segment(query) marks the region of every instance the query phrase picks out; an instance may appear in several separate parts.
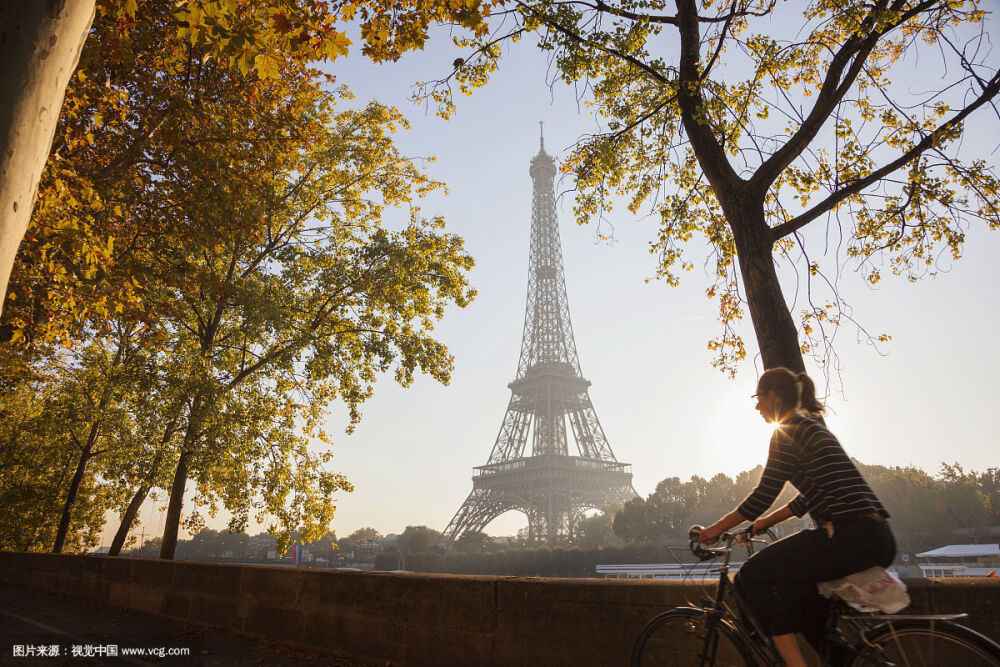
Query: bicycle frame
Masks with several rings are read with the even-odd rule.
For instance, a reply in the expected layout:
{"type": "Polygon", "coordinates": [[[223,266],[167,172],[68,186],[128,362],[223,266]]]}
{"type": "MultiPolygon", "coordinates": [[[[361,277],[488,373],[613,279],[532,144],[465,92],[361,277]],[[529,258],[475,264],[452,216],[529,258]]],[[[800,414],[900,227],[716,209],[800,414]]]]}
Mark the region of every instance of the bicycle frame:
{"type": "MultiPolygon", "coordinates": [[[[703,608],[708,614],[705,644],[702,654],[706,658],[713,655],[714,651],[713,643],[716,635],[715,628],[719,622],[727,622],[750,652],[755,662],[765,665],[781,665],[781,659],[769,637],[764,634],[743,598],[729,577],[731,555],[734,542],[738,540],[738,534],[726,533],[723,537],[726,542],[726,547],[711,551],[722,556],[716,593],[711,606],[703,608]],[[726,606],[727,595],[735,600],[737,609],[735,613],[726,606]]],[[[749,557],[754,553],[753,542],[748,538],[745,543],[749,557]]]]}

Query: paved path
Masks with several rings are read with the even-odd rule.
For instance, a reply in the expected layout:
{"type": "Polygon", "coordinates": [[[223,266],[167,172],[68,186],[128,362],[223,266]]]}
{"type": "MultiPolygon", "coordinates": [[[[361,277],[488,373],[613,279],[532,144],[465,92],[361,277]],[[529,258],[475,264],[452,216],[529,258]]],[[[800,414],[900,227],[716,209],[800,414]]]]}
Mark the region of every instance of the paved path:
{"type": "Polygon", "coordinates": [[[331,665],[341,667],[373,667],[374,664],[341,658],[321,651],[307,652],[276,642],[254,639],[216,630],[208,630],[142,614],[105,609],[45,596],[0,584],[0,665],[55,667],[59,665],[130,665],[163,667],[167,665],[331,665]]]}

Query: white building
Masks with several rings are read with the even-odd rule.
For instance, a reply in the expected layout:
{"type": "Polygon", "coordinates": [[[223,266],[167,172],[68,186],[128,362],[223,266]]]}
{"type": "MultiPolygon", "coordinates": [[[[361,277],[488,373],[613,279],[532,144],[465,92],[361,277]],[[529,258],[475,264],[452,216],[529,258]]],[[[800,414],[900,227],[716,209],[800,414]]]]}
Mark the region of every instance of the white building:
{"type": "Polygon", "coordinates": [[[979,544],[949,545],[933,550],[917,554],[918,563],[924,577],[979,577],[1000,576],[1000,544],[979,544]]]}

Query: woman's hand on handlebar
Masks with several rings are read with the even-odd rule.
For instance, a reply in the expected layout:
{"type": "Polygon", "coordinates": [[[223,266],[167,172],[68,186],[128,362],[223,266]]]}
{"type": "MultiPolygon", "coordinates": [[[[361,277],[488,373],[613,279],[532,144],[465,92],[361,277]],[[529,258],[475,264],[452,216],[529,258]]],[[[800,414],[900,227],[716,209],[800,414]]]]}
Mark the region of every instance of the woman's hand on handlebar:
{"type": "Polygon", "coordinates": [[[773,523],[767,520],[767,518],[762,518],[756,520],[750,527],[748,532],[750,533],[751,537],[755,537],[765,533],[769,530],[773,523]]]}
{"type": "Polygon", "coordinates": [[[718,523],[711,525],[702,529],[698,538],[698,542],[705,545],[711,545],[718,541],[719,535],[724,531],[718,527],[718,523]]]}
{"type": "Polygon", "coordinates": [[[755,520],[752,526],[751,535],[756,536],[765,533],[773,526],[790,518],[793,514],[788,505],[787,505],[768,515],[755,520]]]}
{"type": "Polygon", "coordinates": [[[716,542],[721,534],[745,521],[745,519],[739,514],[737,510],[733,510],[728,514],[721,518],[710,526],[703,529],[699,538],[699,542],[706,545],[710,545],[716,542]]]}

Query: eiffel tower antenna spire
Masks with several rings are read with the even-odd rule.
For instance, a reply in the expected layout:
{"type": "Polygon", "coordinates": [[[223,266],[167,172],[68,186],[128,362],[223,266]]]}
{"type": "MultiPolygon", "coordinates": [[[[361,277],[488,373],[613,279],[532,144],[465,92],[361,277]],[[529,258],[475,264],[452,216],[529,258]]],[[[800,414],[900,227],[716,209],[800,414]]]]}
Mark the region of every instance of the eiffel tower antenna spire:
{"type": "Polygon", "coordinates": [[[543,121],[539,121],[540,131],[540,151],[544,153],[544,140],[543,121]]]}
{"type": "Polygon", "coordinates": [[[444,535],[453,541],[469,531],[482,531],[493,519],[513,509],[527,515],[529,539],[553,544],[572,537],[585,510],[635,498],[630,465],[616,461],[589,397],[590,382],[582,375],[570,318],[554,194],[555,160],[544,151],[544,135],[540,133],[540,151],[530,162],[529,172],[534,182],[527,296],[521,348],[515,380],[510,383],[511,397],[488,463],[475,469],[472,491],[446,528],[444,535]]]}

